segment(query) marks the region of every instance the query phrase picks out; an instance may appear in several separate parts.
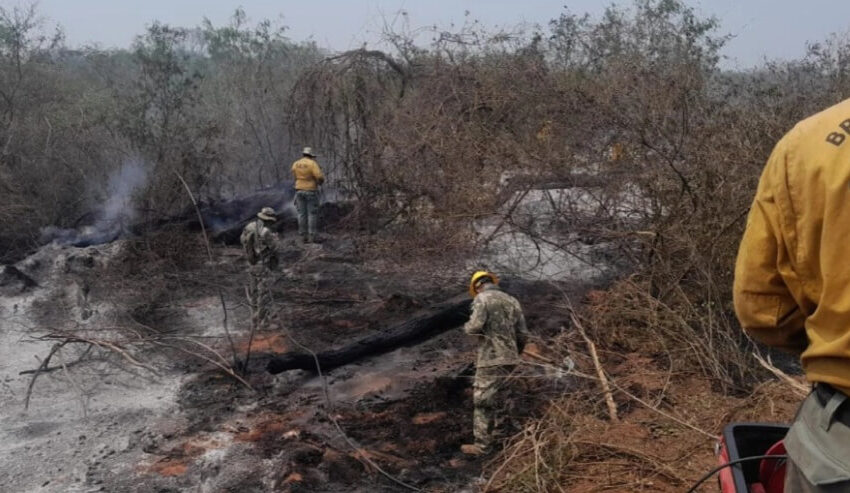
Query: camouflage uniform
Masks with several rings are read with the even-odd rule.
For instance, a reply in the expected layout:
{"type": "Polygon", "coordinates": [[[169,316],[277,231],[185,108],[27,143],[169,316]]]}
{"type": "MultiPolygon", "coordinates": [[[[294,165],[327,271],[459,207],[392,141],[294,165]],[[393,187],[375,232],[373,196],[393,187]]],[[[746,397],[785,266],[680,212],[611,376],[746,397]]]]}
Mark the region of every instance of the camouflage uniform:
{"type": "Polygon", "coordinates": [[[242,232],[240,239],[249,262],[249,271],[251,278],[251,283],[248,290],[248,297],[251,310],[253,327],[257,328],[265,324],[268,313],[268,308],[271,302],[270,281],[272,271],[276,270],[278,264],[277,249],[277,235],[258,218],[247,225],[242,232]]]}
{"type": "Polygon", "coordinates": [[[491,446],[495,424],[495,416],[499,402],[496,396],[506,387],[508,379],[519,360],[519,354],[524,347],[527,339],[527,329],[521,306],[516,299],[500,290],[495,285],[487,284],[476,296],[472,304],[472,314],[469,321],[464,325],[464,330],[467,334],[481,336],[481,341],[477,357],[473,399],[474,403],[473,429],[476,445],[486,451],[491,446]]]}

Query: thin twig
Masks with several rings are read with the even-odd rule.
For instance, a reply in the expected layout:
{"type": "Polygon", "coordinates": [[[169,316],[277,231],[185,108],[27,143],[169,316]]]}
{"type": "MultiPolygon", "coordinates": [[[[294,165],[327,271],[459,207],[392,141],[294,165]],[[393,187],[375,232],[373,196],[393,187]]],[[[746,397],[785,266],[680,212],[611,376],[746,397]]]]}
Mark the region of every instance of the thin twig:
{"type": "MultiPolygon", "coordinates": [[[[218,292],[221,305],[223,313],[223,328],[231,348],[232,355],[233,359],[234,368],[238,367],[237,351],[233,340],[230,334],[228,326],[228,313],[224,297],[223,290],[220,288],[218,288],[218,292]]],[[[247,371],[247,362],[244,370],[247,371]]]]}
{"type": "Polygon", "coordinates": [[[172,170],[183,185],[195,209],[202,231],[209,260],[213,262],[213,255],[211,245],[208,238],[202,214],[193,193],[188,184],[181,174],[176,170],[172,170]]]}
{"type": "Polygon", "coordinates": [[[655,468],[657,472],[674,481],[684,484],[686,480],[676,475],[674,470],[666,464],[671,461],[621,445],[594,441],[583,441],[577,440],[572,443],[582,445],[606,449],[610,450],[614,452],[623,454],[650,464],[655,468]]]}
{"type": "MultiPolygon", "coordinates": [[[[707,432],[683,420],[663,411],[634,395],[606,377],[606,381],[618,391],[656,413],[688,428],[712,439],[717,439],[716,435],[707,432]]],[[[568,297],[558,285],[553,283],[554,287],[563,293],[566,304],[566,308],[570,314],[571,319],[578,328],[583,328],[579,318],[568,297]]],[[[574,370],[570,374],[583,378],[599,381],[601,381],[599,377],[585,374],[574,370]]]]}
{"type": "Polygon", "coordinates": [[[753,355],[757,362],[758,362],[766,369],[782,381],[791,386],[795,393],[801,397],[806,397],[810,392],[810,388],[803,383],[795,379],[773,365],[769,360],[765,360],[762,356],[754,352],[753,355]]]}
{"type": "Polygon", "coordinates": [[[79,395],[80,402],[82,409],[84,418],[87,418],[88,412],[85,393],[82,388],[77,381],[73,379],[69,371],[67,366],[61,356],[61,351],[57,351],[56,355],[60,362],[63,372],[68,383],[72,385],[77,391],[79,395]]]}
{"type": "Polygon", "coordinates": [[[33,376],[29,383],[25,399],[25,403],[24,410],[28,410],[29,405],[32,392],[37,377],[41,374],[43,369],[47,368],[52,357],[61,347],[65,345],[67,341],[54,344],[47,356],[33,375],[33,376]]]}
{"type": "MultiPolygon", "coordinates": [[[[256,329],[258,323],[252,313],[251,322],[251,326],[246,352],[244,367],[244,371],[247,372],[251,354],[252,350],[251,348],[256,329]]],[[[245,290],[246,297],[250,303],[250,294],[249,289],[246,285],[245,290]]]]}
{"type": "MultiPolygon", "coordinates": [[[[32,374],[39,372],[44,373],[48,373],[62,368],[62,366],[55,366],[42,369],[40,368],[30,370],[26,370],[19,372],[19,375],[23,375],[32,374]]],[[[76,360],[66,364],[65,366],[69,368],[77,365],[86,361],[84,359],[93,347],[94,346],[90,344],[80,357],[76,360]]]]}
{"type": "MultiPolygon", "coordinates": [[[[214,365],[238,381],[250,390],[256,392],[256,390],[245,380],[240,376],[231,368],[202,354],[188,350],[179,346],[166,344],[156,341],[151,341],[152,343],[163,347],[175,349],[179,351],[202,359],[214,365]]],[[[191,342],[198,342],[196,341],[187,340],[191,342]]]]}
{"type": "Polygon", "coordinates": [[[100,339],[94,339],[66,333],[51,333],[36,339],[39,340],[61,340],[63,345],[67,343],[87,343],[102,348],[110,350],[117,353],[133,365],[146,369],[155,375],[159,376],[159,372],[154,368],[146,364],[139,361],[130,354],[117,343],[112,342],[100,339]]]}
{"type": "MultiPolygon", "coordinates": [[[[614,382],[609,380],[609,382],[613,388],[642,405],[648,409],[664,417],[714,440],[717,436],[699,428],[683,420],[661,410],[642,399],[636,396],[614,382]]],[[[574,370],[571,375],[591,380],[598,381],[598,377],[580,372],[574,370]]]]}
{"type": "MultiPolygon", "coordinates": [[[[212,264],[214,260],[211,244],[208,236],[202,214],[198,204],[188,184],[181,174],[176,170],[172,170],[183,185],[194,207],[201,227],[206,249],[210,263],[212,264]]],[[[218,287],[218,292],[222,307],[223,313],[223,326],[225,334],[231,347],[234,365],[234,369],[238,367],[238,359],[236,349],[228,327],[228,315],[222,287],[218,287]]]]}
{"type": "Polygon", "coordinates": [[[152,367],[137,360],[125,350],[117,345],[106,341],[91,340],[85,339],[80,339],[80,341],[71,341],[74,342],[87,342],[101,347],[105,347],[116,352],[133,365],[146,369],[155,375],[159,376],[159,372],[152,367]]]}

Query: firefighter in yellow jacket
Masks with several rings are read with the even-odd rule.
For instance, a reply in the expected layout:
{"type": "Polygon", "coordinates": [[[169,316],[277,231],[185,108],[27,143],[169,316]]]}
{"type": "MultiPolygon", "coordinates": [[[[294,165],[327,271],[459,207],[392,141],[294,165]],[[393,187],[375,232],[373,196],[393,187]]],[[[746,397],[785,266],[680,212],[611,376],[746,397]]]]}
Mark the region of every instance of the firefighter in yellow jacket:
{"type": "Polygon", "coordinates": [[[739,252],[735,271],[734,294],[735,310],[743,328],[755,339],[767,345],[799,354],[806,376],[815,389],[804,401],[785,440],[789,456],[785,493],[850,491],[850,405],[846,402],[850,393],[850,215],[850,100],[846,100],[799,123],[778,142],[762,173],[739,252]]]}
{"type": "Polygon", "coordinates": [[[304,242],[309,243],[316,240],[319,203],[318,188],[324,181],[324,176],[310,147],[304,147],[302,154],[302,158],[294,162],[292,166],[292,172],[294,176],[296,193],[295,198],[295,203],[298,214],[298,222],[299,232],[304,242]]]}

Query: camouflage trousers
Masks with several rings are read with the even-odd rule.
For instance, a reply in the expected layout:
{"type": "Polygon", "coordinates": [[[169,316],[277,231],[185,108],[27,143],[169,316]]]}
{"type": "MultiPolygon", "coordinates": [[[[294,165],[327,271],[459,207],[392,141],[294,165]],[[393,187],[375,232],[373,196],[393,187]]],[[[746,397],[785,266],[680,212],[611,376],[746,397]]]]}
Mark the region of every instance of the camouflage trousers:
{"type": "Polygon", "coordinates": [[[248,299],[251,311],[252,328],[261,328],[266,324],[269,310],[271,303],[271,293],[270,288],[271,272],[263,264],[258,264],[250,267],[250,284],[248,288],[248,299]]]}
{"type": "Polygon", "coordinates": [[[318,222],[319,196],[317,191],[298,190],[295,196],[295,203],[298,215],[298,221],[299,233],[304,240],[314,240],[317,232],[318,222]]]}
{"type": "Polygon", "coordinates": [[[473,401],[474,405],[473,424],[474,443],[487,451],[492,445],[496,428],[497,414],[500,408],[504,408],[504,394],[509,386],[509,379],[514,369],[514,364],[497,366],[477,368],[473,388],[473,401]]]}

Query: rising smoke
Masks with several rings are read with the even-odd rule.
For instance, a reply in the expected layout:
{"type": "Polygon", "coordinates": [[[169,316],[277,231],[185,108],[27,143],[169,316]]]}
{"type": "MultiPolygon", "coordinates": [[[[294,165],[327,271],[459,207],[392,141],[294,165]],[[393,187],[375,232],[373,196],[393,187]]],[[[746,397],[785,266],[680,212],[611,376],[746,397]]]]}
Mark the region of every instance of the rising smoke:
{"type": "MultiPolygon", "coordinates": [[[[133,205],[133,197],[148,181],[148,168],[141,158],[129,158],[109,177],[107,189],[107,199],[92,213],[93,220],[89,225],[77,228],[65,229],[52,226],[41,229],[42,244],[53,242],[65,246],[83,247],[111,242],[131,234],[134,229],[137,211],[133,205]]],[[[237,197],[200,203],[201,214],[207,230],[217,237],[221,234],[226,242],[238,237],[238,233],[247,222],[256,217],[257,212],[264,207],[275,208],[280,218],[294,218],[296,214],[293,203],[294,185],[289,181],[275,186],[237,197]]],[[[321,202],[336,202],[343,195],[333,188],[325,187],[321,196],[321,202]]],[[[174,222],[184,221],[195,222],[196,214],[193,206],[171,218],[174,222]]]]}
{"type": "Polygon", "coordinates": [[[95,211],[93,215],[95,219],[92,224],[76,229],[65,229],[52,226],[41,229],[41,238],[44,243],[55,242],[61,245],[84,246],[109,242],[127,233],[129,228],[136,216],[136,210],[132,204],[132,198],[136,191],[146,185],[148,178],[148,171],[144,161],[138,157],[132,157],[125,160],[120,167],[109,178],[106,190],[107,195],[106,199],[95,211]]]}
{"type": "Polygon", "coordinates": [[[144,162],[141,158],[136,157],[127,160],[122,165],[109,179],[108,191],[109,195],[107,199],[101,206],[101,218],[95,226],[96,229],[108,228],[116,224],[124,228],[136,217],[136,211],[131,202],[134,193],[147,183],[148,172],[144,162]]]}

